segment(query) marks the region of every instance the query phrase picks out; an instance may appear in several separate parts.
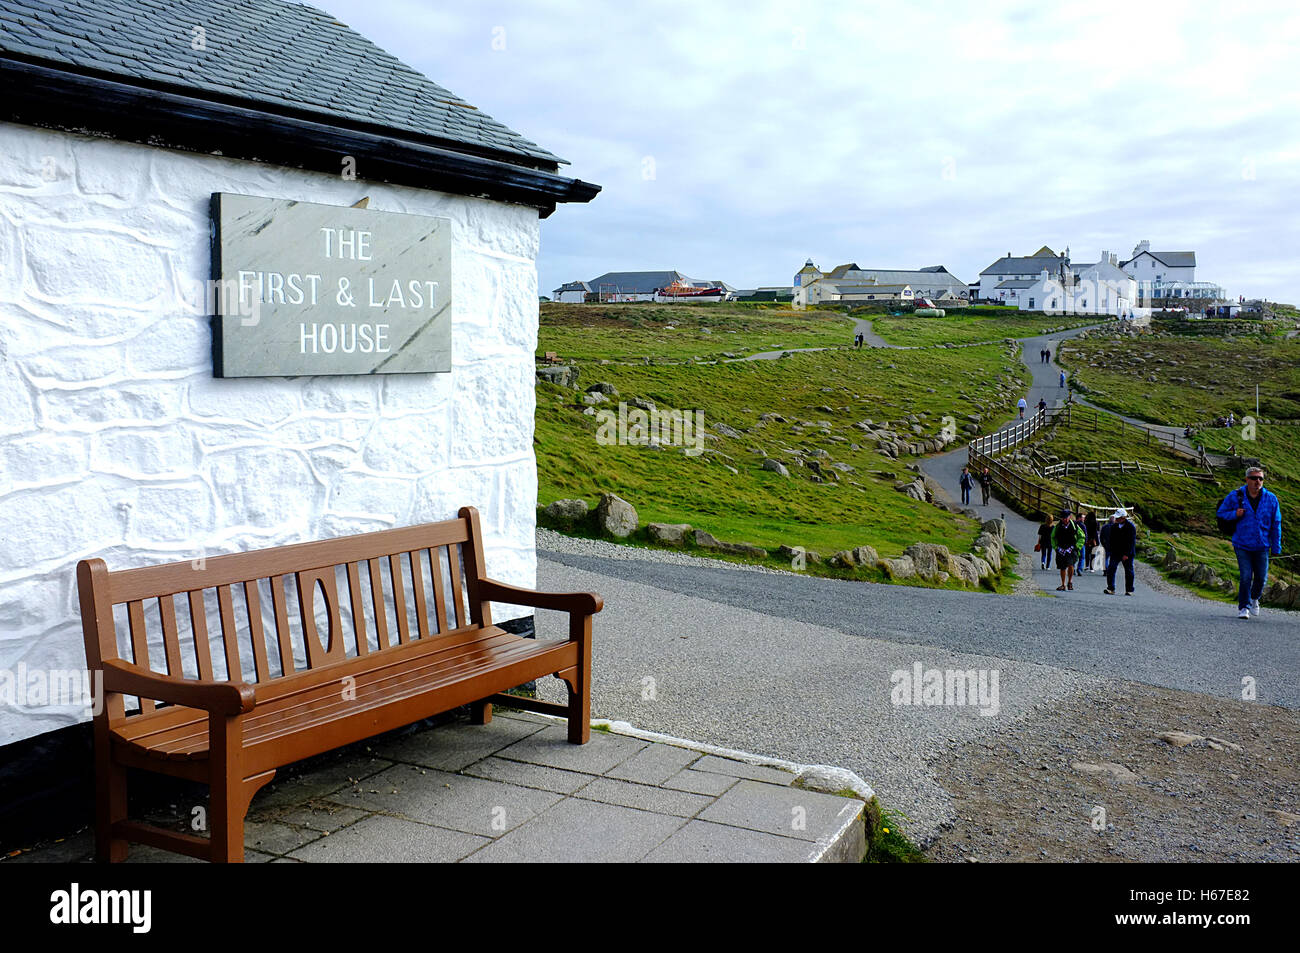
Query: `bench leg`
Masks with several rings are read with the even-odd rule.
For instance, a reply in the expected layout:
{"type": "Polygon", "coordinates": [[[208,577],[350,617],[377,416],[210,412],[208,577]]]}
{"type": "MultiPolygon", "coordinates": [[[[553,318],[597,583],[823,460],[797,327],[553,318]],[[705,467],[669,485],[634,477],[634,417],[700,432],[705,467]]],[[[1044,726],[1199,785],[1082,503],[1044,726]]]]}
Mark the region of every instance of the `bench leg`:
{"type": "Polygon", "coordinates": [[[570,679],[566,679],[569,690],[568,740],[572,744],[586,744],[590,739],[590,722],[591,718],[590,701],[591,673],[592,621],[591,615],[579,615],[575,613],[570,618],[570,640],[578,643],[578,663],[570,679]]]}
{"type": "Polygon", "coordinates": [[[101,862],[121,862],[126,860],[129,846],[126,839],[112,837],[112,830],[114,823],[127,820],[127,769],[121,765],[114,763],[105,749],[97,752],[96,839],[96,859],[101,862]]]}
{"type": "Polygon", "coordinates": [[[242,863],[244,859],[244,816],[250,799],[245,793],[242,768],[242,727],[238,718],[211,714],[209,721],[210,800],[208,820],[209,824],[210,860],[217,863],[242,863]]]}
{"type": "Polygon", "coordinates": [[[493,704],[488,701],[477,701],[470,704],[470,723],[476,725],[486,725],[491,723],[493,714],[493,704]]]}

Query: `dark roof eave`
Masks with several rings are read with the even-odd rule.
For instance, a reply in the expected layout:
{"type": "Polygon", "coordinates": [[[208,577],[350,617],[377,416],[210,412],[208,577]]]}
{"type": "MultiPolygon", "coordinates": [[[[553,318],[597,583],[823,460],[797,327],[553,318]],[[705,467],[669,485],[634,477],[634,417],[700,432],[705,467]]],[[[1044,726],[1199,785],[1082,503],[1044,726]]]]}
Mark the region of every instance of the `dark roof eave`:
{"type": "Polygon", "coordinates": [[[345,155],[356,159],[357,178],[511,202],[537,208],[544,219],[561,203],[592,201],[601,186],[557,175],[553,169],[535,168],[440,147],[396,134],[388,134],[136,85],[100,76],[92,76],[0,56],[0,87],[10,91],[0,103],[0,121],[99,134],[157,146],[275,164],[338,175],[345,155]]]}

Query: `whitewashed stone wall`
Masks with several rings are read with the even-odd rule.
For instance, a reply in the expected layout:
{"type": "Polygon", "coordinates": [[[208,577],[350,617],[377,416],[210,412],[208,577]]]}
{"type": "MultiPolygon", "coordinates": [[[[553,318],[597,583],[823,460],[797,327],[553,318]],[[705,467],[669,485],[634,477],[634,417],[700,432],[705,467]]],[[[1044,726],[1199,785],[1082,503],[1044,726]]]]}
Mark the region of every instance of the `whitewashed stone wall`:
{"type": "MultiPolygon", "coordinates": [[[[528,588],[535,585],[534,361],[536,335],[538,218],[536,209],[0,123],[0,670],[82,669],[85,663],[75,583],[76,560],[100,555],[115,569],[451,518],[461,504],[482,510],[490,573],[528,588]],[[210,274],[210,196],[215,190],[348,206],[367,195],[372,209],[444,216],[453,222],[453,373],[216,381],[211,374],[211,336],[201,291],[210,274]]],[[[76,706],[32,712],[0,704],[0,745],[87,718],[76,706]]],[[[523,616],[528,610],[502,606],[496,618],[523,616]]]]}

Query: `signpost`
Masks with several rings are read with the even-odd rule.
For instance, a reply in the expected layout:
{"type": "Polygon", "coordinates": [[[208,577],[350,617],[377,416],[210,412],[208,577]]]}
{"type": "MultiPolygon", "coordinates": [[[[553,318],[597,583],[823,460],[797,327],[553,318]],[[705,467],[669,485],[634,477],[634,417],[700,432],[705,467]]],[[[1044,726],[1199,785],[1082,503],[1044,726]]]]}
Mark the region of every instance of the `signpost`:
{"type": "Polygon", "coordinates": [[[213,275],[217,291],[213,333],[214,377],[247,377],[444,372],[451,370],[451,223],[447,219],[214,192],[213,275]]]}

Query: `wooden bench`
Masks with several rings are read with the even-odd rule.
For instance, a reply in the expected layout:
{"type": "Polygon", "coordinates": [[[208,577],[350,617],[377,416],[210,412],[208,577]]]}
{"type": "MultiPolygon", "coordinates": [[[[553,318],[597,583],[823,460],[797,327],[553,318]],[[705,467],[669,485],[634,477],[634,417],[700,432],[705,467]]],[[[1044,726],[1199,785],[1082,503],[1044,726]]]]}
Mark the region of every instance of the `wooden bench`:
{"type": "Polygon", "coordinates": [[[99,860],[125,860],[129,841],[143,843],[214,861],[243,861],[244,819],[251,797],[285,765],[467,704],[476,723],[489,722],[494,700],[524,709],[568,716],[568,741],[582,745],[590,737],[591,616],[602,609],[602,598],[592,593],[538,593],[486,578],[478,511],[465,506],[457,520],[111,573],[100,558],[78,564],[78,584],[88,667],[104,679],[94,724],[96,772],[96,850],[99,860]],[[210,790],[206,838],[127,819],[128,767],[208,783],[210,790]],[[491,624],[492,601],[569,612],[569,638],[563,642],[523,638],[491,624]],[[568,684],[568,705],[498,693],[552,673],[568,684]]]}

